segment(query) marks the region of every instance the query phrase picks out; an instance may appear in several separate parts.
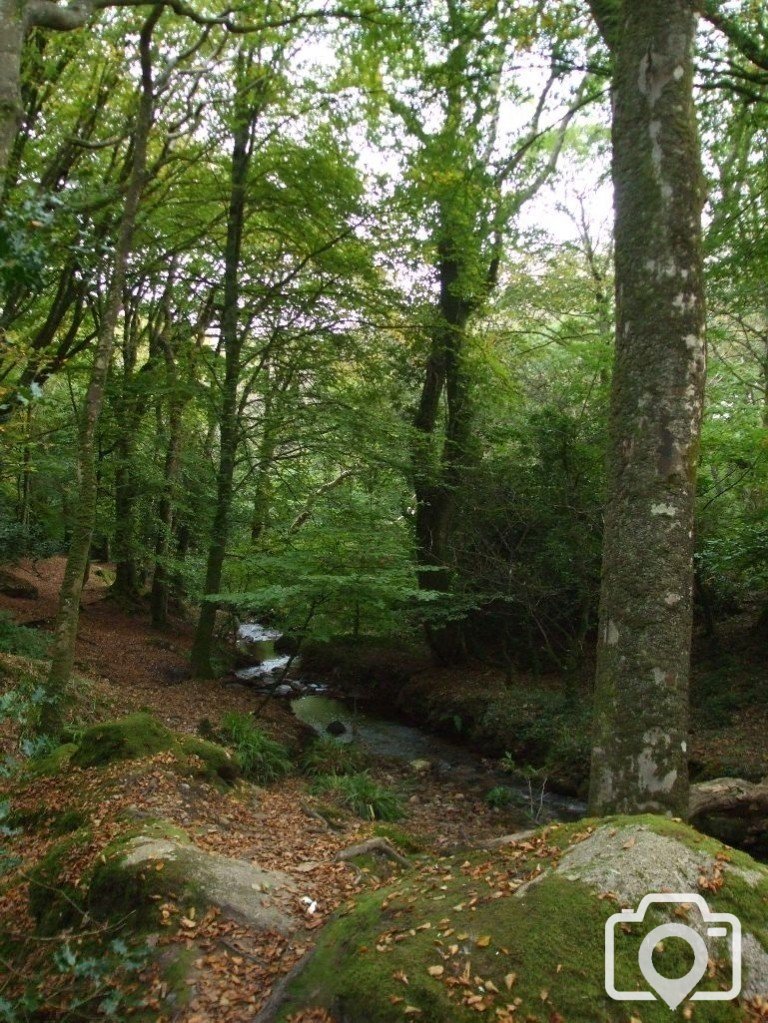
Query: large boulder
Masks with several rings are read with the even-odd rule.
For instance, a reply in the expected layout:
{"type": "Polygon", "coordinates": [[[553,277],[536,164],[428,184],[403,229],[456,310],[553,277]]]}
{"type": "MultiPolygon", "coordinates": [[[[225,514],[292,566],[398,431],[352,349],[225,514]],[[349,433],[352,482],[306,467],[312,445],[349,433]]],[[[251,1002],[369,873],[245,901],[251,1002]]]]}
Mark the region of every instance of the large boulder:
{"type": "Polygon", "coordinates": [[[222,746],[195,736],[173,732],[147,712],[137,712],[118,719],[97,724],[85,730],[75,743],[66,744],[44,757],[30,763],[30,771],[37,774],[54,773],[66,763],[82,768],[104,767],[117,761],[149,757],[168,750],[174,754],[181,772],[204,777],[210,780],[230,783],[240,776],[241,768],[238,759],[222,746]]]}
{"type": "Polygon", "coordinates": [[[115,916],[116,903],[142,903],[157,906],[157,896],[177,899],[184,905],[194,904],[201,908],[216,907],[226,916],[257,929],[288,934],[298,926],[293,911],[297,908],[299,893],[292,878],[281,871],[260,869],[257,865],[204,850],[179,837],[170,838],[144,834],[136,836],[112,854],[95,873],[91,885],[91,907],[104,905],[100,916],[115,916]]]}
{"type": "Polygon", "coordinates": [[[194,845],[186,833],[168,821],[147,819],[139,825],[130,825],[94,858],[91,829],[86,825],[58,840],[29,874],[29,907],[39,935],[52,935],[81,921],[84,912],[96,920],[112,922],[129,920],[136,931],[156,929],[162,907],[174,906],[176,912],[165,923],[172,925],[193,907],[202,911],[214,906],[226,917],[255,928],[287,934],[296,929],[300,894],[292,877],[279,870],[264,870],[257,865],[211,852],[194,845]]]}
{"type": "Polygon", "coordinates": [[[768,868],[681,823],[664,818],[645,816],[553,826],[491,851],[427,862],[390,887],[366,896],[323,930],[314,954],[259,1017],[259,1023],[286,1019],[307,1009],[324,1010],[341,1023],[394,1023],[409,1019],[433,1023],[468,1023],[482,1018],[497,1023],[668,1023],[676,1019],[720,1023],[764,1019],[768,986],[768,868]],[[617,992],[650,991],[638,962],[641,949],[655,971],[654,1000],[615,1000],[605,992],[606,923],[623,909],[636,910],[647,895],[690,895],[685,903],[655,900],[644,906],[642,921],[625,914],[611,921],[609,946],[615,950],[614,983],[617,992]],[[705,912],[734,914],[743,928],[744,977],[741,997],[691,1001],[696,991],[728,995],[733,969],[727,923],[717,922],[724,935],[710,935],[705,912]],[[689,998],[670,1009],[677,989],[664,981],[684,977],[692,968],[703,974],[689,998]],[[643,941],[652,929],[673,923],[662,943],[643,941]]]}

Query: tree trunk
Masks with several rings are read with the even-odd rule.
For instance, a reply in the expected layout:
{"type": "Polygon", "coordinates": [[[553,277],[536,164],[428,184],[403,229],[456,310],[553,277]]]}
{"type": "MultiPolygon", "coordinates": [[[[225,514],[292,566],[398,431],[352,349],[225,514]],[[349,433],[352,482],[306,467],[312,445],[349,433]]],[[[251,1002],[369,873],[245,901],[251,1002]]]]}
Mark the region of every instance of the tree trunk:
{"type": "MultiPolygon", "coordinates": [[[[236,100],[230,194],[225,251],[224,288],[221,331],[225,354],[225,372],[222,390],[220,418],[220,440],[216,506],[207,560],[204,594],[209,595],[220,591],[229,533],[234,473],[239,428],[238,409],[238,388],[242,366],[242,341],[239,318],[240,269],[246,202],[246,188],[251,151],[250,142],[257,109],[245,109],[242,93],[236,100]]],[[[191,654],[191,666],[194,677],[211,678],[216,674],[212,661],[213,638],[217,607],[213,602],[203,600],[191,654]]]]}
{"type": "Polygon", "coordinates": [[[115,473],[115,523],[114,546],[116,562],[116,572],[115,581],[111,589],[111,595],[130,601],[136,600],[138,596],[138,574],[136,558],[135,518],[136,491],[134,465],[135,445],[132,430],[135,426],[134,422],[129,428],[126,423],[120,425],[118,420],[119,435],[115,451],[117,462],[115,473]]]}
{"type": "MultiPolygon", "coordinates": [[[[411,456],[416,502],[415,527],[420,588],[448,593],[451,587],[448,544],[456,491],[467,463],[472,411],[471,393],[465,365],[466,328],[472,309],[472,303],[456,294],[462,270],[456,259],[443,253],[439,266],[440,279],[439,320],[434,331],[419,405],[414,421],[414,439],[411,456]],[[439,450],[435,433],[443,388],[446,394],[446,424],[442,451],[439,450]]],[[[427,638],[434,655],[444,664],[464,660],[465,650],[460,625],[456,623],[444,628],[426,627],[427,638]]]]}
{"type": "Polygon", "coordinates": [[[21,118],[22,112],[20,86],[21,58],[24,36],[23,8],[19,0],[0,0],[0,192],[21,118]]]}
{"type": "Polygon", "coordinates": [[[167,624],[170,586],[167,563],[173,528],[173,511],[174,493],[180,464],[183,403],[178,400],[172,399],[169,412],[168,441],[164,465],[164,489],[159,503],[157,517],[157,537],[155,547],[155,561],[151,597],[151,618],[153,626],[160,628],[167,624]]]}
{"type": "Polygon", "coordinates": [[[23,114],[20,87],[22,51],[26,32],[33,27],[47,28],[55,31],[70,31],[84,26],[91,13],[91,6],[88,0],[80,0],[71,7],[47,0],[0,0],[0,195],[3,195],[3,185],[20,122],[23,114]]]}
{"type": "Polygon", "coordinates": [[[705,370],[704,311],[700,225],[704,190],[692,92],[695,15],[691,0],[624,0],[614,34],[607,39],[615,54],[613,133],[613,171],[615,211],[617,336],[612,398],[595,703],[596,716],[590,798],[592,813],[688,812],[687,721],[693,590],[693,544],[695,477],[705,370]]]}
{"type": "Polygon", "coordinates": [[[153,92],[150,50],[152,32],[163,10],[158,7],[152,11],[141,31],[141,91],[134,135],[134,153],[115,254],[113,271],[98,337],[78,436],[77,485],[71,543],[60,596],[52,649],[52,662],[47,684],[47,697],[40,723],[42,732],[54,734],[61,730],[63,698],[72,673],[82,590],[87,569],[94,524],[97,494],[96,439],[122,299],[127,265],[132,246],[138,207],[145,179],[148,140],[153,118],[153,92]]]}

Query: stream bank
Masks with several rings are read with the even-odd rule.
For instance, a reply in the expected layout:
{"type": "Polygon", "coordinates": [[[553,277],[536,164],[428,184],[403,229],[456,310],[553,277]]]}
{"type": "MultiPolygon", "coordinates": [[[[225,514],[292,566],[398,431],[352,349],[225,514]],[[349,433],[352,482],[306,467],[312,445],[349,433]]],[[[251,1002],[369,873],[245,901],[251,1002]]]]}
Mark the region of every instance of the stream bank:
{"type": "Polygon", "coordinates": [[[311,643],[302,650],[302,676],[323,682],[349,700],[357,700],[367,712],[410,725],[475,755],[516,766],[518,784],[531,780],[551,792],[581,801],[586,798],[590,761],[589,680],[586,675],[574,679],[565,691],[562,676],[521,677],[509,682],[498,669],[476,664],[453,668],[433,667],[426,650],[404,646],[396,649],[381,643],[351,645],[342,641],[328,644],[311,643]]]}

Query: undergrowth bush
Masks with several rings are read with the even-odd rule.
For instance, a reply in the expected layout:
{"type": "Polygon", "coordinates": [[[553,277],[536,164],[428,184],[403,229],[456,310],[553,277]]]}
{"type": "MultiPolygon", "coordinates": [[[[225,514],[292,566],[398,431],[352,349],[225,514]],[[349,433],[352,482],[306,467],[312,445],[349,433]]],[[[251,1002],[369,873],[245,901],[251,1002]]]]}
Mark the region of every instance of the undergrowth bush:
{"type": "Polygon", "coordinates": [[[319,738],[312,743],[303,754],[301,761],[301,766],[304,773],[314,777],[322,775],[346,775],[358,773],[366,767],[367,758],[360,748],[350,743],[343,744],[331,738],[319,738]]]}
{"type": "Polygon", "coordinates": [[[388,821],[396,821],[404,815],[400,798],[397,794],[377,784],[366,770],[355,774],[339,775],[324,775],[317,778],[313,790],[318,793],[330,793],[361,818],[388,821]]]}
{"type": "Polygon", "coordinates": [[[33,659],[43,659],[48,655],[51,639],[50,634],[15,623],[12,616],[7,612],[0,612],[0,652],[33,659]]]}
{"type": "Polygon", "coordinates": [[[517,801],[515,792],[507,786],[500,785],[494,787],[487,792],[485,796],[485,800],[488,805],[495,809],[502,809],[508,807],[517,801]]]}
{"type": "Polygon", "coordinates": [[[292,770],[292,764],[286,747],[266,735],[255,723],[248,713],[230,712],[222,718],[221,733],[225,741],[234,749],[245,778],[261,783],[265,783],[279,780],[292,770]]]}

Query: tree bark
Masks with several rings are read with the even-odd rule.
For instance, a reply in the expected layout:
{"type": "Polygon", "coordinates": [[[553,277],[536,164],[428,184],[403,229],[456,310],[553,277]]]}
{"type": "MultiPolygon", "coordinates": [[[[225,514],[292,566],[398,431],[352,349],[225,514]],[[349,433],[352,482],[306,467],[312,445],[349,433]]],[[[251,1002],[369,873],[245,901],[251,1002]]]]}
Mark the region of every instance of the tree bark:
{"type": "Polygon", "coordinates": [[[143,26],[140,39],[141,61],[141,90],[135,129],[133,158],[115,254],[113,271],[95,350],[78,437],[77,484],[71,543],[60,596],[52,649],[52,662],[47,684],[47,698],[39,725],[44,733],[56,734],[61,729],[63,698],[72,674],[81,598],[93,532],[98,487],[96,462],[97,432],[114,344],[116,328],[122,305],[125,276],[133,241],[137,212],[145,180],[148,140],[153,118],[154,101],[150,49],[152,32],[164,8],[156,6],[143,26]]]}
{"type": "Polygon", "coordinates": [[[21,120],[22,112],[20,85],[21,57],[25,31],[22,4],[17,0],[0,0],[0,188],[2,186],[12,149],[21,120]]]}
{"type": "Polygon", "coordinates": [[[151,618],[153,627],[161,628],[167,625],[170,588],[167,564],[173,529],[174,494],[179,470],[181,452],[183,403],[177,399],[172,399],[169,410],[168,421],[168,441],[164,463],[164,488],[159,502],[157,516],[157,536],[155,544],[155,559],[151,595],[151,618]]]}
{"type": "MultiPolygon", "coordinates": [[[[418,576],[420,588],[448,593],[452,587],[448,548],[456,492],[469,459],[468,447],[473,411],[471,388],[465,365],[466,333],[468,321],[479,300],[462,298],[457,292],[463,269],[456,257],[444,251],[439,262],[440,289],[437,324],[434,328],[419,406],[414,421],[415,434],[411,455],[416,502],[415,529],[419,570],[418,576]],[[435,434],[439,407],[443,389],[446,397],[446,420],[442,451],[438,452],[435,434]]],[[[443,663],[460,662],[466,656],[459,623],[444,628],[426,627],[427,639],[436,658],[443,663]]]]}
{"type": "Polygon", "coordinates": [[[0,194],[2,194],[5,176],[22,115],[21,90],[20,84],[22,51],[25,37],[29,29],[35,27],[49,28],[58,31],[69,31],[82,27],[90,16],[91,8],[87,3],[74,3],[70,6],[63,6],[48,0],[0,0],[0,194]]]}
{"type": "Polygon", "coordinates": [[[608,477],[595,700],[595,728],[590,799],[593,814],[670,811],[683,817],[688,814],[687,718],[693,591],[693,543],[695,478],[705,371],[704,310],[700,225],[704,191],[692,90],[695,13],[691,0],[623,0],[618,34],[607,40],[614,49],[613,178],[614,186],[617,331],[610,428],[608,477]]]}
{"type": "MultiPolygon", "coordinates": [[[[246,188],[251,155],[251,138],[258,109],[244,99],[247,88],[243,85],[243,90],[236,100],[225,257],[223,305],[221,319],[221,333],[225,355],[225,373],[223,381],[219,423],[220,435],[216,506],[207,560],[204,593],[209,596],[220,591],[229,533],[235,463],[239,432],[238,391],[242,367],[242,341],[239,310],[242,240],[246,206],[246,188]]],[[[212,659],[213,638],[217,608],[214,602],[203,600],[191,652],[191,666],[194,677],[211,678],[216,674],[212,659]]],[[[250,64],[251,56],[242,56],[241,74],[250,64]]]]}

